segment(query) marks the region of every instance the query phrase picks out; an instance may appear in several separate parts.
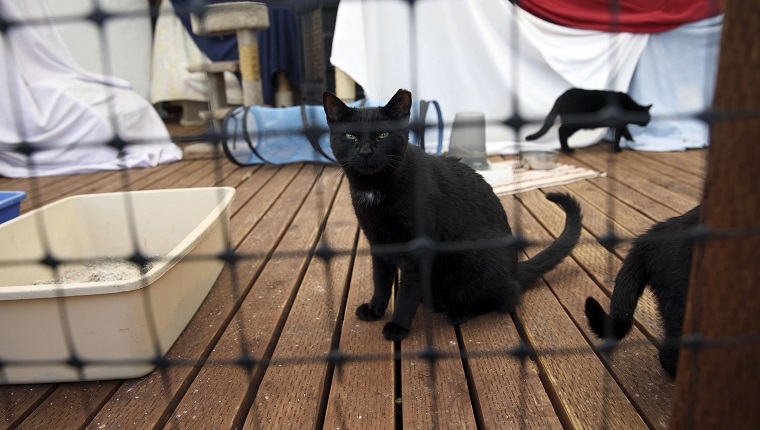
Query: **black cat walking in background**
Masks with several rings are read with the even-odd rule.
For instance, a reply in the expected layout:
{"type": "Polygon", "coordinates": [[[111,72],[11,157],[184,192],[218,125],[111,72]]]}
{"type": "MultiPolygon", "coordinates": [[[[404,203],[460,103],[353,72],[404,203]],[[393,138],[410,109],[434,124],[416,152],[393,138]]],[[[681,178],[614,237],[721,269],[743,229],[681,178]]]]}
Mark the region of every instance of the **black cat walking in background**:
{"type": "Polygon", "coordinates": [[[608,121],[586,117],[601,113],[606,106],[617,106],[623,111],[624,123],[616,126],[614,132],[613,149],[617,152],[621,152],[620,143],[621,136],[630,141],[634,141],[626,125],[633,124],[644,126],[652,119],[649,113],[651,105],[645,106],[640,105],[625,93],[605,90],[590,90],[574,88],[568,90],[557,98],[541,129],[525,138],[530,141],[537,139],[546,133],[552,127],[558,115],[563,123],[559,128],[559,135],[562,152],[570,153],[574,151],[568,144],[568,138],[580,129],[591,129],[611,126],[608,121]]]}
{"type": "MultiPolygon", "coordinates": [[[[385,339],[400,341],[407,336],[417,309],[424,299],[421,262],[412,255],[384,255],[374,252],[378,245],[407,243],[421,236],[443,243],[510,237],[511,231],[504,208],[488,183],[470,167],[455,158],[432,156],[408,142],[408,124],[412,101],[410,92],[400,89],[384,107],[349,108],[332,93],[324,93],[323,100],[331,135],[331,147],[347,178],[357,219],[372,248],[374,293],[370,301],[358,307],[356,313],[361,320],[379,320],[387,309],[396,272],[400,270],[400,280],[392,316],[382,329],[385,339]]],[[[561,205],[566,213],[566,225],[557,240],[530,260],[518,262],[518,251],[510,248],[484,249],[439,253],[433,258],[430,278],[433,311],[444,313],[450,324],[459,324],[489,311],[513,312],[518,304],[520,294],[543,274],[556,266],[569,254],[578,241],[581,229],[581,212],[577,201],[565,194],[549,193],[546,198],[561,205]]]]}
{"type": "MultiPolygon", "coordinates": [[[[700,205],[683,215],[671,218],[655,225],[644,234],[635,240],[618,273],[611,301],[609,316],[595,299],[588,297],[585,306],[585,312],[591,329],[599,338],[604,338],[607,330],[611,330],[609,336],[619,340],[625,337],[632,328],[635,308],[646,286],[650,285],[655,296],[663,323],[665,334],[670,343],[677,342],[681,335],[689,281],[693,244],[693,240],[684,237],[688,230],[698,225],[700,205]]],[[[679,350],[677,345],[665,344],[659,352],[660,362],[664,370],[671,376],[675,376],[679,350]]]]}

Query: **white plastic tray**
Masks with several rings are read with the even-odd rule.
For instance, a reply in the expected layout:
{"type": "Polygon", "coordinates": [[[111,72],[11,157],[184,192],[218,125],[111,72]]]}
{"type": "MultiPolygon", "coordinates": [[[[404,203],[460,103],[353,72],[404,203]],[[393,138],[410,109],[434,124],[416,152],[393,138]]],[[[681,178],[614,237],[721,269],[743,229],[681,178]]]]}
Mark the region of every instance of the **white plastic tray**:
{"type": "Polygon", "coordinates": [[[215,257],[228,247],[230,206],[235,190],[228,187],[217,187],[96,194],[70,197],[33,211],[0,225],[0,360],[5,364],[0,370],[0,384],[112,379],[144,376],[155,368],[150,361],[165,354],[191,319],[217,278],[225,262],[215,257]],[[144,256],[157,257],[145,274],[135,273],[131,278],[110,281],[63,283],[57,277],[57,271],[42,262],[47,254],[59,261],[112,259],[125,261],[137,251],[144,256]],[[73,357],[86,363],[81,369],[66,363],[73,357]],[[37,284],[47,279],[51,283],[37,284]]]}

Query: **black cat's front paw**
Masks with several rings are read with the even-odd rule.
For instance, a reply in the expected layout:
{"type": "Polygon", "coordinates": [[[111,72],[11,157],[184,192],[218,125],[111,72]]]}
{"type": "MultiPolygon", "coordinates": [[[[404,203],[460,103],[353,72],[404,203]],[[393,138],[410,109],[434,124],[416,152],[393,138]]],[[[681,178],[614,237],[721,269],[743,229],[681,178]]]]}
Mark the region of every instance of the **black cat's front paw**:
{"type": "Polygon", "coordinates": [[[394,342],[403,340],[407,337],[409,333],[409,329],[405,328],[398,324],[393,322],[389,322],[384,325],[383,331],[383,335],[386,339],[394,342]]]}
{"type": "Polygon", "coordinates": [[[379,312],[372,309],[368,303],[361,304],[356,310],[356,314],[358,318],[364,321],[375,321],[381,318],[384,312],[379,312]]]}
{"type": "Polygon", "coordinates": [[[565,154],[570,154],[576,151],[573,148],[569,147],[566,148],[561,148],[562,152],[567,153],[565,154]]]}

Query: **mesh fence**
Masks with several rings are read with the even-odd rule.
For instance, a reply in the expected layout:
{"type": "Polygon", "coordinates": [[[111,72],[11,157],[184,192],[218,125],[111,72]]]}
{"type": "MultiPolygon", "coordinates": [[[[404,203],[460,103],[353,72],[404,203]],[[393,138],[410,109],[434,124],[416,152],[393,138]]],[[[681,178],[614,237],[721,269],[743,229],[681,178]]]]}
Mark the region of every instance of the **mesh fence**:
{"type": "MultiPolygon", "coordinates": [[[[432,313],[419,310],[409,338],[389,346],[382,341],[379,324],[360,322],[353,328],[353,301],[367,301],[371,294],[370,252],[346,197],[346,181],[335,167],[313,164],[284,166],[276,170],[263,166],[236,167],[219,149],[205,156],[191,157],[174,164],[193,164],[195,171],[175,169],[183,175],[199,175],[196,184],[237,186],[239,199],[230,207],[231,222],[221,216],[221,236],[226,240],[216,251],[186,255],[153,255],[142,243],[138,197],[126,195],[123,205],[129,252],[119,257],[144,275],[158,265],[219,263],[225,265],[203,308],[188,325],[178,344],[168,353],[156,309],[161,309],[160,297],[151,294],[149,276],[139,277],[138,302],[154,353],[151,358],[88,358],[76,340],[80,327],[73,324],[73,308],[60,278],[68,266],[102,262],[105,256],[61,257],[53,248],[59,234],[43,214],[34,219],[44,257],[35,259],[15,258],[0,261],[0,271],[42,265],[52,270],[59,282],[51,290],[66,356],[53,358],[11,358],[15,355],[0,345],[0,403],[5,427],[18,427],[62,392],[76,398],[76,427],[116,428],[120,416],[130,416],[131,390],[155,397],[152,421],[122,423],[127,428],[191,427],[224,414],[230,427],[277,428],[309,426],[347,428],[378,419],[367,426],[406,428],[416,421],[432,428],[460,425],[477,428],[500,426],[492,418],[501,414],[512,429],[554,424],[539,418],[547,406],[561,427],[617,428],[628,416],[617,408],[621,402],[631,405],[645,427],[666,428],[670,398],[656,411],[658,401],[641,399],[649,392],[672,393],[672,387],[659,369],[623,369],[634,360],[615,361],[625,354],[651,357],[643,362],[656,366],[656,350],[673,345],[696,350],[757,343],[760,333],[722,339],[694,334],[680,338],[663,338],[651,296],[645,296],[649,307],[636,322],[635,334],[623,340],[598,339],[590,333],[581,309],[571,310],[563,276],[583,277],[599,297],[611,295],[615,274],[636,236],[630,233],[641,219],[653,224],[664,219],[619,198],[638,192],[625,184],[625,176],[638,174],[621,166],[619,154],[598,152],[595,159],[608,175],[595,202],[581,200],[587,224],[569,264],[546,276],[535,289],[543,289],[547,296],[523,302],[517,314],[473,319],[476,324],[448,327],[432,313]],[[23,366],[30,375],[61,366],[75,373],[74,380],[89,381],[88,372],[99,367],[156,368],[142,379],[14,386],[12,370],[23,366]],[[393,404],[391,416],[357,415],[351,390],[356,381],[379,372],[374,364],[387,371],[388,402],[393,404]],[[602,384],[588,406],[585,398],[568,405],[573,388],[558,381],[557,361],[581,357],[595,364],[587,366],[576,360],[580,380],[587,378],[602,384]],[[540,326],[548,296],[561,307],[570,331],[581,334],[581,346],[568,342],[549,343],[540,326]],[[288,397],[288,404],[270,405],[268,394],[287,375],[306,380],[303,397],[288,397]],[[478,382],[507,374],[519,377],[508,390],[514,406],[490,405],[492,393],[478,382]],[[358,347],[347,342],[366,328],[376,340],[371,347],[358,347]],[[281,189],[299,190],[267,199],[262,189],[278,182],[281,189]],[[637,386],[638,370],[642,381],[666,384],[669,388],[637,386]],[[19,386],[28,391],[28,403],[18,402],[19,386]],[[196,382],[213,377],[199,395],[196,382]],[[205,416],[195,417],[192,408],[200,402],[205,416]],[[534,396],[536,391],[546,394],[546,405],[534,396]],[[594,417],[577,419],[579,409],[594,417]],[[286,279],[289,285],[268,285],[286,279]],[[626,220],[634,212],[638,221],[626,220]],[[198,343],[189,339],[198,332],[198,343]],[[451,392],[464,385],[465,392],[451,392]]],[[[560,209],[529,194],[503,198],[514,235],[470,242],[439,242],[423,235],[410,242],[372,247],[371,255],[407,255],[419,260],[429,271],[437,254],[509,247],[527,258],[552,243],[564,220],[560,209]]],[[[87,13],[57,18],[58,23],[87,21],[98,28],[101,53],[108,51],[108,22],[119,18],[159,18],[158,4],[136,12],[115,11],[97,3],[87,13]]],[[[109,184],[78,188],[78,193],[161,188],[162,182],[136,170],[124,169],[109,175],[109,184]]],[[[714,230],[699,224],[676,237],[666,233],[647,237],[657,244],[685,238],[696,243],[756,235],[758,229],[714,230]]],[[[0,9],[0,22],[8,71],[13,66],[13,32],[50,25],[46,17],[17,19],[0,9]]],[[[654,116],[652,122],[695,119],[709,125],[719,120],[756,118],[758,111],[719,112],[710,109],[654,116]]],[[[596,122],[609,128],[638,119],[635,114],[613,104],[600,113],[562,117],[565,124],[596,122]]],[[[39,208],[58,198],[58,190],[50,180],[28,178],[28,208],[39,208]]],[[[517,96],[512,94],[514,114],[488,123],[510,127],[517,134],[544,121],[522,115],[517,96]]],[[[216,125],[174,139],[178,142],[222,142],[229,137],[216,125]]],[[[5,152],[27,156],[29,170],[35,170],[33,155],[47,148],[36,142],[21,141],[5,152]]],[[[106,144],[122,154],[127,146],[156,143],[150,140],[126,139],[118,133],[106,144]]],[[[435,293],[430,273],[422,272],[426,303],[435,293]]],[[[513,25],[513,49],[504,55],[519,56],[520,31],[513,25]]],[[[612,32],[617,28],[618,4],[610,2],[612,32]]],[[[330,133],[326,128],[311,127],[302,132],[314,136],[330,133]]],[[[7,87],[4,94],[11,100],[21,100],[17,88],[7,87]]],[[[200,1],[185,12],[203,15],[205,6],[200,1]]],[[[410,34],[415,34],[414,1],[410,1],[410,34]]],[[[104,142],[83,140],[76,147],[102,147],[104,142]]],[[[15,119],[19,136],[26,135],[20,114],[15,119]]],[[[409,127],[424,135],[425,124],[416,122],[409,127]]],[[[121,129],[115,115],[109,115],[113,130],[121,129]]],[[[675,213],[673,203],[661,202],[667,213],[675,213]]],[[[1,186],[11,189],[22,181],[9,180],[1,186]]],[[[103,59],[102,69],[110,76],[111,63],[103,59]]],[[[425,77],[413,74],[412,89],[425,77]]],[[[24,337],[24,327],[13,327],[18,336],[24,337]]],[[[411,56],[419,55],[412,37],[411,56]]],[[[217,191],[216,200],[223,201],[224,191],[217,191]]]]}

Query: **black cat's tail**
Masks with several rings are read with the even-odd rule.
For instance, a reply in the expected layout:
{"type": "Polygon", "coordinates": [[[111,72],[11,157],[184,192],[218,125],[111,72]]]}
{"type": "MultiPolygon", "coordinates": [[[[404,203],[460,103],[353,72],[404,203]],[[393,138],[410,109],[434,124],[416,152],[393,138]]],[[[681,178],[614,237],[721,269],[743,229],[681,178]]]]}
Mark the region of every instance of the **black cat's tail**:
{"type": "Polygon", "coordinates": [[[626,336],[633,326],[634,314],[639,299],[648,283],[646,274],[641,264],[641,251],[634,246],[630,251],[617,275],[610,306],[609,316],[595,299],[588,297],[585,303],[585,313],[587,317],[590,329],[600,338],[606,338],[613,337],[618,340],[626,336]]]}
{"type": "Polygon", "coordinates": [[[526,140],[531,141],[537,139],[545,134],[553,125],[559,113],[559,100],[557,100],[550,111],[545,120],[541,129],[534,133],[526,137],[526,140]]]}
{"type": "Polygon", "coordinates": [[[553,243],[530,259],[518,263],[517,270],[517,279],[523,290],[532,285],[538,278],[558,265],[563,259],[569,255],[579,240],[582,226],[582,216],[579,203],[568,194],[552,192],[546,195],[547,199],[560,205],[566,213],[566,219],[564,228],[562,232],[553,243]]]}

